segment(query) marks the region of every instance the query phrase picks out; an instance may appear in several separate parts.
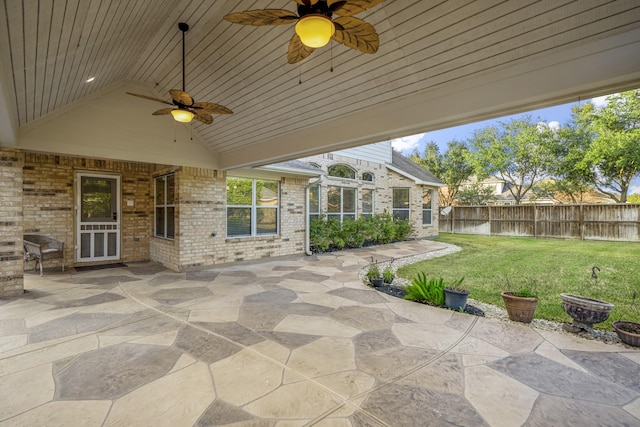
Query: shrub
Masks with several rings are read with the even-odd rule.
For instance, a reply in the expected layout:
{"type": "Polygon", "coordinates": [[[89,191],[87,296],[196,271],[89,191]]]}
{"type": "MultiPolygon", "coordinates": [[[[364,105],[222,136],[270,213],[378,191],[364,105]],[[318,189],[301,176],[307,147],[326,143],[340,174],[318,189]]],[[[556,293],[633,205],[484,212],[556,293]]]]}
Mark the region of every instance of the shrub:
{"type": "Polygon", "coordinates": [[[385,268],[382,274],[382,277],[385,283],[389,284],[392,283],[395,278],[395,274],[390,270],[392,269],[388,268],[389,267],[385,268]]]}
{"type": "Polygon", "coordinates": [[[445,299],[444,289],[445,283],[443,278],[436,279],[434,278],[428,280],[424,272],[419,272],[416,277],[412,280],[412,284],[405,287],[406,294],[404,299],[425,302],[438,306],[444,305],[445,299]]]}
{"type": "Polygon", "coordinates": [[[413,232],[413,226],[406,220],[393,220],[392,216],[386,212],[371,217],[352,220],[347,219],[341,224],[339,220],[332,218],[320,217],[313,220],[310,225],[310,245],[313,252],[323,252],[348,248],[356,248],[373,244],[381,244],[404,240],[413,232]]]}
{"type": "Polygon", "coordinates": [[[375,264],[370,265],[367,271],[366,276],[370,282],[373,279],[377,279],[382,277],[379,269],[377,263],[373,263],[375,264]]]}

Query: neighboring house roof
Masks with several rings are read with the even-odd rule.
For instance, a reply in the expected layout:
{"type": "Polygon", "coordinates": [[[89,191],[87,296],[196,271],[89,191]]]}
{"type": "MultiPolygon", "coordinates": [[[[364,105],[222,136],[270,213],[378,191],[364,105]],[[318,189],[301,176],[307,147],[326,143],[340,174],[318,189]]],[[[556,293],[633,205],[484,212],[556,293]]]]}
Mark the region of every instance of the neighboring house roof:
{"type": "Polygon", "coordinates": [[[419,165],[410,160],[397,151],[393,150],[392,155],[392,163],[385,165],[390,169],[406,177],[414,180],[418,184],[435,186],[439,187],[443,187],[445,184],[440,181],[436,176],[419,165]]]}

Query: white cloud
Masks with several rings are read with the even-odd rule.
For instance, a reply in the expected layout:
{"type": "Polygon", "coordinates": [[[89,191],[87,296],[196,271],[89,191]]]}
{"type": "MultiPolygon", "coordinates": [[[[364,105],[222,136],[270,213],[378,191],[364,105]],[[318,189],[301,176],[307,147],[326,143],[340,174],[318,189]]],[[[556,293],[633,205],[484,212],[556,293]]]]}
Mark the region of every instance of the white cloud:
{"type": "Polygon", "coordinates": [[[606,106],[607,102],[606,100],[607,96],[599,96],[601,97],[596,97],[590,100],[597,108],[600,108],[606,106]]]}
{"type": "Polygon", "coordinates": [[[559,130],[561,126],[559,122],[557,121],[550,121],[547,125],[553,132],[554,130],[554,132],[559,130]]]}
{"type": "Polygon", "coordinates": [[[636,194],[640,194],[640,185],[630,185],[629,189],[628,190],[627,195],[636,194]]]}
{"type": "Polygon", "coordinates": [[[424,134],[419,134],[400,138],[392,139],[391,142],[393,149],[394,149],[403,153],[408,154],[418,147],[419,143],[422,138],[424,134]]]}

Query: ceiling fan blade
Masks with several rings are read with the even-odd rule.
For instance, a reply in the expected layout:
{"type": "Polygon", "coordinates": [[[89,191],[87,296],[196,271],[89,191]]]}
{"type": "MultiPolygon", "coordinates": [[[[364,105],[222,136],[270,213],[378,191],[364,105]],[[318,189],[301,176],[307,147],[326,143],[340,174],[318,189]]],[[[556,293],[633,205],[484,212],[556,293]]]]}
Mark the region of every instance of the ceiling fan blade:
{"type": "Polygon", "coordinates": [[[336,30],[332,39],[346,46],[360,51],[364,53],[375,53],[379,46],[379,38],[373,26],[358,18],[347,16],[335,18],[336,30]]]}
{"type": "Polygon", "coordinates": [[[290,41],[288,47],[288,63],[293,64],[298,62],[308,57],[315,49],[307,46],[302,43],[299,36],[295,32],[290,41]]]}
{"type": "Polygon", "coordinates": [[[245,25],[261,26],[270,25],[275,25],[290,24],[300,19],[296,13],[283,9],[265,9],[263,10],[253,10],[234,13],[224,16],[224,19],[230,22],[245,25]]]}
{"type": "Polygon", "coordinates": [[[210,114],[233,114],[233,111],[228,108],[221,105],[215,103],[205,102],[195,102],[191,108],[204,110],[210,114]]]}
{"type": "Polygon", "coordinates": [[[152,115],[165,115],[170,114],[173,109],[174,108],[164,108],[153,112],[152,115]]]}
{"type": "Polygon", "coordinates": [[[317,0],[291,0],[293,1],[299,5],[305,6],[309,6],[314,5],[319,1],[317,0]]]}
{"type": "Polygon", "coordinates": [[[327,3],[330,8],[336,15],[343,16],[351,16],[360,13],[381,3],[386,0],[347,0],[344,5],[338,7],[334,9],[332,7],[333,4],[340,3],[340,0],[328,0],[327,3]]]}
{"type": "Polygon", "coordinates": [[[188,93],[181,90],[172,89],[169,92],[172,98],[175,102],[176,103],[181,105],[190,107],[194,104],[194,100],[193,99],[188,93]]]}
{"type": "Polygon", "coordinates": [[[209,124],[213,123],[213,118],[210,114],[205,111],[200,109],[195,109],[197,110],[188,110],[195,114],[194,115],[194,119],[200,121],[200,122],[205,124],[209,124]]]}
{"type": "Polygon", "coordinates": [[[126,91],[127,94],[149,100],[159,102],[170,105],[174,105],[173,104],[167,101],[157,98],[144,95],[127,92],[126,91]]]}

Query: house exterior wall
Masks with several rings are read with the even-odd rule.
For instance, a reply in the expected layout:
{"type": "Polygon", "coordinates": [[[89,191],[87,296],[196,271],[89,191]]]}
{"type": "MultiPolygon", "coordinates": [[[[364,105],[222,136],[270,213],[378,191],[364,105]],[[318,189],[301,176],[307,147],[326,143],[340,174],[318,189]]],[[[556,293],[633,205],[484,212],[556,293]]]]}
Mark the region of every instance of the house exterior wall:
{"type": "Polygon", "coordinates": [[[182,271],[206,266],[303,253],[305,249],[305,188],[308,180],[280,177],[270,178],[280,181],[279,235],[272,236],[227,238],[226,211],[226,174],[221,171],[184,167],[177,170],[176,216],[177,220],[176,235],[174,240],[151,237],[151,259],[162,263],[173,270],[182,271]]]}
{"type": "Polygon", "coordinates": [[[321,189],[320,198],[321,214],[327,215],[327,187],[333,185],[357,189],[357,218],[362,212],[362,189],[369,188],[374,190],[374,214],[392,213],[393,205],[393,188],[409,188],[411,201],[410,210],[410,221],[414,228],[414,233],[412,237],[419,238],[433,237],[438,235],[438,192],[436,187],[429,187],[418,185],[412,180],[389,169],[382,163],[341,155],[345,150],[341,152],[336,152],[304,158],[299,160],[318,164],[325,173],[330,165],[345,164],[356,170],[356,180],[327,176],[323,176],[320,182],[321,189]],[[430,225],[422,226],[422,202],[425,189],[431,192],[432,220],[430,225]],[[366,172],[374,174],[374,182],[362,181],[362,174],[366,172]]]}
{"type": "Polygon", "coordinates": [[[121,260],[125,262],[149,260],[149,239],[151,232],[153,209],[153,202],[150,177],[155,165],[149,164],[94,159],[25,152],[24,157],[23,187],[24,201],[24,234],[42,234],[64,242],[64,262],[72,266],[75,261],[76,235],[75,225],[76,221],[76,184],[76,172],[113,174],[121,176],[121,260]]]}
{"type": "Polygon", "coordinates": [[[0,175],[1,179],[0,192],[0,297],[21,295],[24,291],[23,272],[23,249],[22,245],[23,227],[23,213],[22,208],[23,204],[22,187],[23,163],[22,153],[18,150],[0,148],[0,175]]]}
{"type": "Polygon", "coordinates": [[[74,265],[76,241],[76,173],[117,174],[121,179],[121,261],[130,262],[151,260],[156,261],[175,271],[182,271],[198,267],[298,253],[305,251],[305,197],[306,179],[284,178],[275,175],[269,179],[280,180],[279,234],[275,236],[240,238],[226,238],[226,173],[216,170],[63,156],[4,149],[2,173],[16,182],[15,186],[3,186],[3,216],[13,220],[1,222],[12,225],[1,246],[13,247],[17,244],[18,250],[3,251],[2,259],[12,257],[2,269],[3,276],[12,276],[12,285],[16,280],[22,289],[22,236],[29,233],[46,235],[65,242],[64,256],[66,265],[74,265]],[[175,239],[166,239],[154,237],[154,177],[175,172],[176,186],[175,239]]]}

